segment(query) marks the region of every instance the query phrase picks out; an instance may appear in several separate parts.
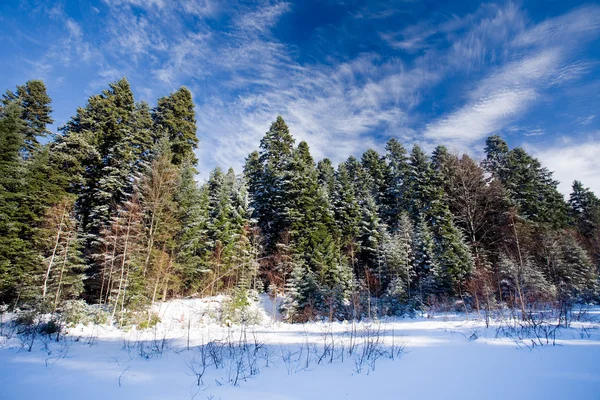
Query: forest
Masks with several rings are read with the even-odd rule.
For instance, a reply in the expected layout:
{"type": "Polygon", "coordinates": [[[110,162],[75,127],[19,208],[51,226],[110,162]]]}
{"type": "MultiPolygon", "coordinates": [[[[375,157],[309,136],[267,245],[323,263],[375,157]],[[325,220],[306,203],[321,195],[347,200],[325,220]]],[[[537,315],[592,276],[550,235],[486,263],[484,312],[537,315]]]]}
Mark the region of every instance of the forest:
{"type": "Polygon", "coordinates": [[[307,142],[296,142],[282,117],[275,117],[255,152],[250,148],[243,171],[215,168],[204,183],[197,182],[195,150],[199,143],[192,93],[184,87],[158,100],[155,106],[135,101],[129,82],[123,78],[87,100],[65,124],[52,133],[52,103],[43,82],[35,79],[3,94],[0,109],[0,302],[6,309],[34,310],[39,313],[59,313],[76,303],[101,309],[117,327],[148,321],[150,304],[175,298],[229,295],[235,307],[243,307],[256,292],[282,298],[281,311],[288,321],[363,319],[389,315],[412,315],[419,310],[453,310],[483,314],[502,307],[512,308],[525,319],[538,308],[553,307],[565,323],[574,304],[597,302],[600,259],[600,199],[581,182],[574,180],[568,201],[559,191],[550,171],[522,148],[510,148],[499,135],[486,139],[484,160],[452,153],[442,143],[429,154],[416,144],[407,150],[395,137],[386,142],[384,155],[370,148],[359,158],[351,156],[336,166],[329,159],[313,160],[307,142]]]}

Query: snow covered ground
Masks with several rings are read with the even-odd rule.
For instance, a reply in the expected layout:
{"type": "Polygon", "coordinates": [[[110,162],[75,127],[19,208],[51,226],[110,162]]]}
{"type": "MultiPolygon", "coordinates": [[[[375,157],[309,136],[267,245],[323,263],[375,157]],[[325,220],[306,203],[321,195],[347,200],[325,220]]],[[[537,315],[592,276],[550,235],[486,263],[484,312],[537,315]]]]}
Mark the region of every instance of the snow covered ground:
{"type": "MultiPolygon", "coordinates": [[[[135,330],[124,332],[108,326],[78,326],[70,329],[64,341],[57,342],[37,338],[30,352],[22,348],[22,340],[13,335],[0,336],[0,399],[116,400],[121,399],[390,399],[435,399],[440,398],[481,399],[600,399],[600,326],[597,322],[573,323],[572,328],[554,331],[539,327],[517,330],[512,322],[497,322],[489,328],[472,316],[442,314],[429,318],[387,320],[378,322],[286,324],[269,317],[272,308],[267,299],[253,306],[254,316],[261,319],[261,324],[250,326],[223,326],[215,323],[214,318],[221,306],[222,298],[177,300],[155,305],[162,321],[157,327],[140,332],[135,330]]],[[[595,310],[588,316],[600,321],[600,310],[595,310]]]]}

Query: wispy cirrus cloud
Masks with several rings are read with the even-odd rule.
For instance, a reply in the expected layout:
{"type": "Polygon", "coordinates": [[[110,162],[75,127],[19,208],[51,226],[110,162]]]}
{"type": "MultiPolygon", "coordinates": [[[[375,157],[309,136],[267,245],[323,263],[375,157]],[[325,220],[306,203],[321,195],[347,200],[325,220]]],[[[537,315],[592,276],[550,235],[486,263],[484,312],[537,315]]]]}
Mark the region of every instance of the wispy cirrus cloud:
{"type": "MultiPolygon", "coordinates": [[[[257,2],[201,0],[174,2],[163,0],[102,0],[88,11],[91,16],[85,23],[69,15],[62,6],[45,7],[46,12],[58,25],[59,39],[44,57],[30,58],[30,68],[51,77],[60,68],[62,77],[85,68],[85,94],[95,93],[110,81],[127,75],[137,96],[151,102],[185,84],[192,90],[197,107],[200,169],[204,178],[215,165],[234,166],[239,173],[245,156],[258,146],[261,137],[277,115],[283,115],[298,140],[307,140],[316,158],[329,157],[336,163],[351,154],[359,155],[370,146],[381,150],[388,137],[397,136],[408,145],[417,142],[430,146],[441,142],[462,150],[478,148],[487,134],[505,133],[514,138],[534,140],[541,133],[552,138],[552,130],[548,119],[528,120],[532,112],[541,107],[556,107],[584,90],[582,82],[599,67],[598,60],[586,54],[599,33],[600,7],[592,4],[543,19],[531,17],[521,3],[482,4],[470,8],[468,12],[436,12],[416,18],[413,10],[421,5],[398,1],[381,1],[357,7],[352,3],[326,2],[323,7],[334,6],[343,11],[331,16],[297,14],[304,4],[296,1],[261,0],[257,2]]],[[[579,129],[589,130],[597,123],[594,109],[568,113],[568,119],[579,129]]]]}
{"type": "Polygon", "coordinates": [[[550,87],[560,85],[578,78],[587,72],[591,64],[573,60],[573,55],[582,44],[574,45],[576,39],[582,40],[581,35],[586,33],[586,41],[598,35],[600,26],[587,17],[587,15],[595,15],[598,11],[597,6],[573,11],[568,14],[531,26],[525,26],[509,43],[513,43],[512,51],[519,56],[511,56],[515,61],[506,62],[476,84],[468,93],[465,104],[458,109],[427,124],[423,136],[433,140],[450,140],[468,146],[489,135],[502,130],[507,127],[510,122],[526,113],[529,107],[550,87]],[[531,47],[523,53],[522,45],[531,47]],[[584,13],[586,17],[580,20],[584,13]]]}

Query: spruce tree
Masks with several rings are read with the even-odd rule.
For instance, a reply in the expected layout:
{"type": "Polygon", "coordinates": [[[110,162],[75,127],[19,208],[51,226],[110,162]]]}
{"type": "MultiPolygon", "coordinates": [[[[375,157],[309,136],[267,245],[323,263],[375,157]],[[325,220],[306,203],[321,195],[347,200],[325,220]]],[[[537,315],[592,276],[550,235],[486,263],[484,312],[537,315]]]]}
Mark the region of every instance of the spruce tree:
{"type": "Polygon", "coordinates": [[[326,158],[317,163],[318,180],[320,185],[324,190],[327,198],[330,203],[334,195],[335,187],[335,170],[332,164],[330,159],[326,158]]]}
{"type": "Polygon", "coordinates": [[[252,206],[259,227],[264,238],[265,248],[268,253],[273,252],[282,233],[290,229],[290,212],[293,212],[291,204],[293,200],[289,192],[292,181],[291,171],[294,155],[294,141],[284,120],[280,116],[272,124],[269,130],[261,140],[259,156],[258,161],[250,155],[245,169],[252,201],[252,206]]]}
{"type": "Polygon", "coordinates": [[[4,107],[11,103],[19,104],[21,112],[21,118],[24,123],[23,129],[24,141],[22,148],[25,158],[30,157],[40,146],[39,139],[51,134],[46,126],[54,122],[51,116],[52,109],[50,105],[51,99],[47,94],[44,82],[40,80],[32,80],[23,85],[17,86],[16,92],[8,91],[3,96],[2,103],[4,107]]]}
{"type": "Polygon", "coordinates": [[[597,275],[591,259],[579,242],[568,232],[558,232],[545,233],[541,239],[541,261],[549,282],[553,283],[560,312],[560,318],[564,320],[565,325],[568,325],[569,313],[575,302],[586,302],[592,299],[597,289],[596,284],[597,275]]]}
{"type": "Polygon", "coordinates": [[[570,210],[569,211],[573,223],[581,235],[587,238],[591,238],[594,234],[599,232],[600,228],[600,201],[589,188],[585,188],[580,181],[575,180],[573,183],[569,201],[570,210]]]}
{"type": "MultiPolygon", "coordinates": [[[[66,154],[61,158],[67,161],[73,169],[80,171],[81,175],[80,184],[75,186],[78,196],[77,207],[86,241],[86,255],[90,261],[94,261],[94,254],[101,254],[105,245],[100,233],[108,227],[119,206],[125,202],[133,193],[135,181],[141,177],[147,167],[147,159],[151,151],[152,135],[151,122],[148,108],[143,104],[136,105],[128,82],[125,78],[113,83],[99,95],[90,97],[86,106],[78,109],[77,113],[62,129],[63,136],[58,147],[63,152],[73,151],[81,159],[74,161],[66,154]]],[[[94,278],[88,282],[90,291],[97,295],[99,288],[99,266],[96,262],[95,268],[90,269],[90,273],[94,278]]]]}
{"type": "Polygon", "coordinates": [[[24,291],[33,285],[33,276],[39,265],[39,257],[33,249],[30,241],[31,237],[30,223],[27,219],[31,213],[22,213],[27,197],[23,183],[26,172],[20,158],[20,150],[24,144],[24,124],[21,118],[21,107],[16,103],[9,103],[2,110],[0,116],[0,302],[7,303],[18,301],[24,291]]]}
{"type": "Polygon", "coordinates": [[[335,185],[334,196],[332,204],[334,215],[334,219],[341,236],[341,242],[344,247],[348,246],[358,237],[360,218],[361,218],[359,201],[356,197],[354,185],[351,177],[348,171],[346,163],[341,163],[338,167],[335,178],[335,185]]]}
{"type": "Polygon", "coordinates": [[[168,139],[170,143],[173,156],[172,164],[179,165],[185,160],[191,160],[194,166],[197,162],[194,152],[198,144],[196,121],[193,101],[191,92],[186,87],[182,87],[168,96],[159,99],[157,106],[153,111],[152,116],[154,120],[156,129],[161,135],[165,135],[168,139]]]}
{"type": "Polygon", "coordinates": [[[398,229],[400,222],[400,218],[404,210],[408,209],[408,183],[410,167],[408,163],[408,159],[405,148],[396,139],[392,138],[386,143],[386,158],[388,166],[386,180],[386,189],[384,205],[385,207],[385,216],[384,220],[392,230],[398,229]]]}
{"type": "Polygon", "coordinates": [[[207,186],[199,187],[195,180],[196,170],[191,159],[183,162],[180,168],[179,186],[174,196],[177,209],[176,213],[179,224],[179,229],[176,235],[177,253],[177,263],[181,266],[183,286],[187,293],[194,293],[198,290],[204,277],[209,273],[208,264],[208,252],[206,244],[208,240],[209,218],[209,195],[207,186]]]}
{"type": "Polygon", "coordinates": [[[388,280],[385,291],[386,296],[392,299],[396,309],[400,302],[410,302],[413,294],[412,282],[415,277],[414,264],[413,241],[414,232],[412,223],[406,213],[400,214],[397,226],[393,233],[384,235],[383,246],[383,254],[388,280]]]}
{"type": "Polygon", "coordinates": [[[77,299],[83,291],[84,273],[86,266],[81,254],[81,242],[78,232],[77,222],[74,212],[74,199],[66,196],[62,201],[47,209],[39,236],[41,240],[40,246],[42,250],[44,271],[39,280],[41,284],[41,293],[39,297],[45,303],[52,306],[51,310],[56,310],[64,300],[77,299]]]}
{"type": "Polygon", "coordinates": [[[441,272],[440,267],[435,250],[435,244],[433,236],[424,217],[422,215],[415,226],[415,232],[413,241],[414,257],[414,267],[417,278],[418,286],[418,296],[417,303],[426,304],[429,300],[429,298],[436,295],[438,291],[437,286],[441,272]]]}
{"type": "Polygon", "coordinates": [[[408,207],[409,213],[413,221],[418,221],[422,215],[429,220],[434,217],[441,204],[443,195],[443,188],[439,186],[436,173],[432,167],[427,156],[416,144],[411,151],[410,160],[410,171],[408,181],[408,207]]]}
{"type": "Polygon", "coordinates": [[[148,170],[138,182],[136,191],[139,195],[141,211],[144,217],[144,225],[145,229],[143,239],[144,243],[142,272],[139,283],[147,288],[146,293],[153,293],[147,296],[150,302],[156,301],[159,288],[161,288],[162,297],[165,301],[168,290],[179,291],[180,287],[179,280],[181,275],[175,262],[176,236],[179,229],[179,221],[177,217],[177,206],[174,196],[178,189],[180,176],[178,168],[171,163],[172,155],[169,144],[165,137],[159,143],[156,153],[156,157],[149,166],[148,170]]]}
{"type": "Polygon", "coordinates": [[[376,151],[369,149],[363,155],[361,159],[361,164],[365,171],[370,177],[369,184],[370,182],[370,192],[379,207],[380,213],[380,217],[384,217],[384,209],[383,205],[385,201],[385,196],[387,191],[386,178],[388,175],[388,170],[385,158],[380,156],[376,151]]]}
{"type": "Polygon", "coordinates": [[[562,196],[557,189],[558,183],[552,177],[552,172],[542,166],[540,162],[520,148],[509,150],[505,142],[497,136],[493,136],[487,139],[486,149],[487,157],[484,164],[489,172],[503,184],[511,201],[517,206],[521,215],[534,223],[548,224],[554,227],[564,227],[567,222],[567,206],[562,196]]]}

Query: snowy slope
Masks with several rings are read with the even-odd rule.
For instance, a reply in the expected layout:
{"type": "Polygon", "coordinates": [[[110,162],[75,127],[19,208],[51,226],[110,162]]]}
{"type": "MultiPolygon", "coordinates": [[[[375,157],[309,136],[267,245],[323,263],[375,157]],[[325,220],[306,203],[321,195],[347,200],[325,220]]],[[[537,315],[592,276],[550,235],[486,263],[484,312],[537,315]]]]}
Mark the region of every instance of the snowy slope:
{"type": "Polygon", "coordinates": [[[434,318],[404,319],[365,323],[315,323],[291,325],[271,320],[271,305],[264,301],[252,306],[262,318],[262,324],[246,327],[217,325],[214,318],[219,311],[223,298],[178,300],[154,305],[162,320],[154,330],[125,332],[106,326],[79,326],[71,329],[66,339],[58,343],[38,339],[30,353],[21,348],[21,341],[14,336],[0,338],[0,399],[193,399],[387,399],[391,398],[532,399],[600,399],[600,335],[597,324],[587,323],[585,329],[576,322],[572,328],[558,331],[554,346],[536,338],[495,337],[498,331],[494,326],[487,329],[482,321],[468,320],[459,315],[441,315],[434,318]],[[203,355],[207,366],[199,387],[196,373],[202,364],[203,355]],[[217,369],[211,360],[210,351],[221,356],[215,356],[221,363],[217,369]]]}

